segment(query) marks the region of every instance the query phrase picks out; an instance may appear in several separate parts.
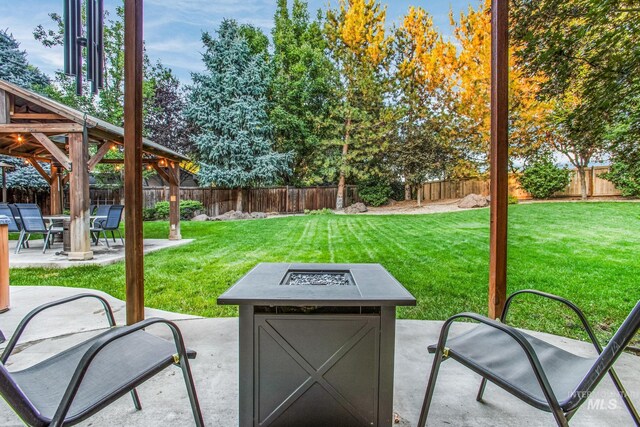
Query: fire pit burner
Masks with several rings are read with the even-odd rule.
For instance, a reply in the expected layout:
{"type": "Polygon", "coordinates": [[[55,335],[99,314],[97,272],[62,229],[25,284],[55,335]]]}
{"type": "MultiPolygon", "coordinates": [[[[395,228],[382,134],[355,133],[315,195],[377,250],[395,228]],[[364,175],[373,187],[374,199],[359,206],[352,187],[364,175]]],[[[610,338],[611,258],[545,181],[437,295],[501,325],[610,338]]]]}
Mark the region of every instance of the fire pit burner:
{"type": "Polygon", "coordinates": [[[301,286],[353,286],[354,284],[353,279],[350,273],[346,271],[333,271],[329,272],[323,271],[293,271],[289,270],[280,284],[280,285],[301,286]]]}

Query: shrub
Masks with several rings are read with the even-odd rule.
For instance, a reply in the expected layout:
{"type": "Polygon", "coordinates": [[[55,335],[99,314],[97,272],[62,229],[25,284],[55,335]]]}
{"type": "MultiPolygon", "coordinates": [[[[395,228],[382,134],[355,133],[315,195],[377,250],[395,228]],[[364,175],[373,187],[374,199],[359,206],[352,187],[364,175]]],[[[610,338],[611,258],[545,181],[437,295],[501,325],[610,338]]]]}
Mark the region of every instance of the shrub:
{"type": "Polygon", "coordinates": [[[152,208],[143,208],[142,217],[143,215],[143,221],[152,221],[156,219],[156,210],[153,206],[152,208]]]}
{"type": "Polygon", "coordinates": [[[549,159],[542,159],[535,162],[525,169],[520,179],[521,186],[535,198],[548,198],[555,193],[564,189],[570,182],[570,171],[565,168],[561,168],[557,166],[549,159]]]}
{"type": "Polygon", "coordinates": [[[634,164],[632,162],[616,161],[611,166],[609,172],[599,175],[601,177],[613,183],[616,188],[620,190],[623,196],[628,197],[640,197],[640,165],[634,164]]]}
{"type": "Polygon", "coordinates": [[[336,213],[332,210],[328,208],[322,208],[324,209],[316,210],[304,210],[304,214],[307,215],[332,215],[336,213]]]}
{"type": "Polygon", "coordinates": [[[519,199],[514,195],[509,193],[508,196],[508,204],[510,205],[517,204],[519,203],[519,199]]]}
{"type": "Polygon", "coordinates": [[[388,202],[388,200],[392,193],[392,189],[388,182],[382,181],[378,181],[376,182],[370,182],[362,184],[358,186],[358,193],[360,198],[366,205],[373,206],[380,206],[388,202]]]}
{"type": "MultiPolygon", "coordinates": [[[[199,211],[203,209],[203,206],[201,202],[193,200],[180,200],[180,216],[181,220],[190,220],[194,216],[196,211],[199,211]]],[[[156,203],[155,208],[155,219],[168,219],[169,215],[169,201],[163,201],[156,203]]]]}

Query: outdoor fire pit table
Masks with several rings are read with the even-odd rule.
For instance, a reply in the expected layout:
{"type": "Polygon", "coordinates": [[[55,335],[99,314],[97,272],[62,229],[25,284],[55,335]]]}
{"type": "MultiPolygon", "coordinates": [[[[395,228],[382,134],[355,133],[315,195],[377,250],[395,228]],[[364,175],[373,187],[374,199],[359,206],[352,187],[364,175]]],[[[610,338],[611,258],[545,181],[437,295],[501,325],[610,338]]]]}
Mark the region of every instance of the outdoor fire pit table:
{"type": "Polygon", "coordinates": [[[239,405],[239,423],[241,427],[261,426],[391,426],[393,421],[393,384],[395,329],[395,306],[416,305],[416,299],[379,264],[312,264],[260,263],[218,299],[218,304],[240,305],[239,356],[240,360],[239,405]]]}

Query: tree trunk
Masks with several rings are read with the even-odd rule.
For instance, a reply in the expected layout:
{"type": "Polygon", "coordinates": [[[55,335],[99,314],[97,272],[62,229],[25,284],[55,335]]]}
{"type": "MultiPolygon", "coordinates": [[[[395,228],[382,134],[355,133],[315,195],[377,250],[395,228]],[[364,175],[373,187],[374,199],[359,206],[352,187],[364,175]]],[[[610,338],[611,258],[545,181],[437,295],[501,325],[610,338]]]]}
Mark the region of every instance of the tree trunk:
{"type": "Polygon", "coordinates": [[[412,193],[411,189],[411,185],[407,183],[406,185],[405,183],[404,189],[405,193],[404,194],[404,200],[406,201],[411,200],[412,193]]]}
{"type": "Polygon", "coordinates": [[[236,211],[241,212],[243,212],[243,190],[244,189],[240,188],[238,190],[236,202],[236,211]]]}
{"type": "Polygon", "coordinates": [[[576,169],[578,169],[578,173],[580,181],[581,193],[581,198],[582,200],[586,200],[588,196],[587,188],[586,171],[584,166],[580,166],[576,169]]]}
{"type": "Polygon", "coordinates": [[[342,153],[342,164],[340,170],[337,195],[336,202],[336,209],[339,210],[344,208],[345,181],[345,171],[346,159],[348,152],[349,146],[350,130],[351,118],[349,115],[346,120],[345,127],[345,136],[342,153]]]}

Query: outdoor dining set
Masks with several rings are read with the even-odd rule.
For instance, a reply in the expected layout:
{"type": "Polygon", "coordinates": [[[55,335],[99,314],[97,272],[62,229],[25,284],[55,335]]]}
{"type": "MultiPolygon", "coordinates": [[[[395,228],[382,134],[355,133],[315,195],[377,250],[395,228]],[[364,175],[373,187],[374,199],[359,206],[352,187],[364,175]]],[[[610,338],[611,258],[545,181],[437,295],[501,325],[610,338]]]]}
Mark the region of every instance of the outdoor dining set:
{"type": "MultiPolygon", "coordinates": [[[[55,236],[64,237],[65,231],[65,222],[70,220],[70,215],[61,215],[43,216],[40,208],[37,204],[27,203],[18,203],[14,204],[0,203],[0,215],[6,216],[9,220],[9,233],[19,233],[18,241],[14,252],[18,254],[21,250],[29,247],[29,240],[32,235],[37,234],[44,236],[43,253],[53,245],[55,236]]],[[[116,205],[102,204],[100,205],[91,205],[89,210],[90,214],[90,230],[93,244],[98,245],[102,237],[106,246],[110,247],[109,240],[106,234],[109,232],[113,241],[116,242],[116,233],[124,246],[124,240],[120,230],[120,225],[124,205],[116,205]]]]}

